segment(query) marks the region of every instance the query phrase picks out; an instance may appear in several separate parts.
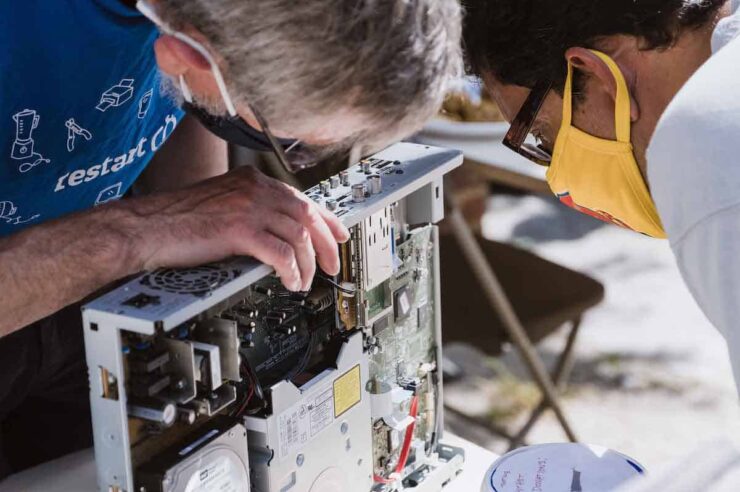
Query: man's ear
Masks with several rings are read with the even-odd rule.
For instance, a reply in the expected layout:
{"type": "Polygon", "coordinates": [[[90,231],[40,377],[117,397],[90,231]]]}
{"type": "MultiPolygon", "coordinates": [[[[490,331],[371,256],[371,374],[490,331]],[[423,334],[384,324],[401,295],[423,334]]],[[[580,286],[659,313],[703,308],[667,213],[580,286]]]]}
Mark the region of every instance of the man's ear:
{"type": "Polygon", "coordinates": [[[209,61],[200,53],[186,43],[175,37],[170,35],[163,34],[155,43],[154,48],[157,62],[161,70],[168,75],[173,77],[184,75],[189,72],[210,71],[211,67],[209,61]]]}
{"type": "MultiPolygon", "coordinates": [[[[609,68],[603,60],[587,48],[579,47],[572,47],[567,50],[565,54],[566,60],[570,61],[574,68],[582,72],[588,77],[595,78],[613,100],[616,100],[617,87],[615,79],[609,68]]],[[[615,57],[615,61],[624,75],[630,94],[630,113],[631,121],[634,122],[638,120],[640,116],[640,109],[633,95],[634,91],[631,74],[615,57]]]]}

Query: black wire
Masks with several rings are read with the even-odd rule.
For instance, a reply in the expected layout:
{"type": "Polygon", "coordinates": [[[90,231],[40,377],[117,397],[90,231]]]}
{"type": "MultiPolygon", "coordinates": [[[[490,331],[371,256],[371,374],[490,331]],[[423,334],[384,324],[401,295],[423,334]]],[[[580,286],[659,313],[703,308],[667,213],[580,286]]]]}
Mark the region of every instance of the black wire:
{"type": "Polygon", "coordinates": [[[308,344],[305,352],[299,363],[294,370],[290,372],[286,379],[291,380],[303,372],[307,367],[309,363],[312,356],[316,338],[315,333],[311,333],[309,337],[308,344]]]}
{"type": "Polygon", "coordinates": [[[316,277],[328,283],[334,287],[338,290],[344,293],[349,295],[353,295],[356,293],[356,289],[348,289],[344,287],[329,277],[319,273],[316,276],[316,277]]]}
{"type": "Polygon", "coordinates": [[[431,376],[435,400],[434,404],[435,406],[434,410],[435,414],[434,417],[434,429],[432,433],[430,446],[426,453],[428,457],[436,449],[439,442],[439,436],[441,424],[442,410],[442,404],[439,389],[439,379],[436,372],[432,372],[431,376]]]}

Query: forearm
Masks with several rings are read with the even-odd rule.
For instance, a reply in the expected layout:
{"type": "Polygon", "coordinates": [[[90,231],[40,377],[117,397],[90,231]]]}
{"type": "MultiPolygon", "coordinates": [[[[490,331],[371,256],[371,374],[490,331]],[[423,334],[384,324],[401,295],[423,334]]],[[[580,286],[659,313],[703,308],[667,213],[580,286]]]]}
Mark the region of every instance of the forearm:
{"type": "Polygon", "coordinates": [[[0,338],[81,299],[115,280],[140,271],[163,267],[184,267],[216,261],[235,255],[252,256],[275,268],[283,283],[292,290],[308,289],[318,263],[330,276],[339,272],[338,241],[346,241],[350,235],[338,218],[296,190],[263,175],[251,168],[244,168],[186,189],[120,201],[31,228],[0,241],[0,338]]]}
{"type": "Polygon", "coordinates": [[[83,298],[98,289],[115,280],[138,271],[139,267],[135,250],[136,238],[131,236],[136,229],[127,227],[136,220],[131,213],[117,203],[31,228],[0,240],[0,307],[0,337],[7,335],[64,307],[83,298]]]}
{"type": "Polygon", "coordinates": [[[189,115],[184,117],[174,133],[157,153],[145,171],[137,182],[137,191],[148,193],[180,189],[224,173],[228,170],[228,163],[227,146],[225,142],[206,130],[196,119],[189,115]]]}

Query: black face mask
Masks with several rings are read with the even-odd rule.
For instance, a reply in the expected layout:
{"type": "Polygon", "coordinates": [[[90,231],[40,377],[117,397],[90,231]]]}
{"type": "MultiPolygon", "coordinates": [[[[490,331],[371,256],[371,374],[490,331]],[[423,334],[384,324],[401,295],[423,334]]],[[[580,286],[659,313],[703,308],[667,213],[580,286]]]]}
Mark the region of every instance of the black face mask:
{"type": "MultiPolygon", "coordinates": [[[[185,102],[182,107],[186,112],[196,117],[207,130],[231,144],[261,152],[270,152],[274,150],[265,134],[246,123],[243,119],[238,116],[215,116],[193,104],[185,102]]],[[[289,139],[276,139],[281,146],[285,149],[290,148],[297,141],[289,139]]]]}

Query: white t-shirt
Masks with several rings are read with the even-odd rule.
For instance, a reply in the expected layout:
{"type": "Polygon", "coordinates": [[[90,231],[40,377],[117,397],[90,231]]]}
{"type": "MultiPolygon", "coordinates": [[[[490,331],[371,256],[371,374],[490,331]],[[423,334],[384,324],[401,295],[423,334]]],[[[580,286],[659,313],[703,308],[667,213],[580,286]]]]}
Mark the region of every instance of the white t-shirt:
{"type": "Polygon", "coordinates": [[[733,0],[732,5],[734,14],[719,23],[713,37],[713,56],[694,74],[669,105],[659,122],[647,153],[648,181],[680,270],[690,290],[707,317],[724,335],[729,347],[736,383],[740,389],[740,21],[739,0],[733,0]]]}

